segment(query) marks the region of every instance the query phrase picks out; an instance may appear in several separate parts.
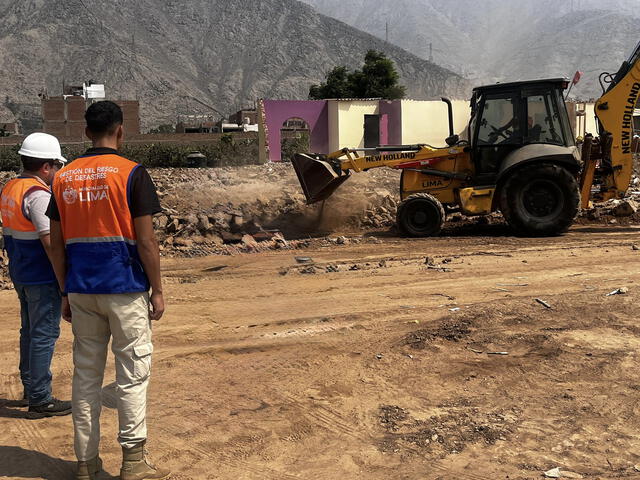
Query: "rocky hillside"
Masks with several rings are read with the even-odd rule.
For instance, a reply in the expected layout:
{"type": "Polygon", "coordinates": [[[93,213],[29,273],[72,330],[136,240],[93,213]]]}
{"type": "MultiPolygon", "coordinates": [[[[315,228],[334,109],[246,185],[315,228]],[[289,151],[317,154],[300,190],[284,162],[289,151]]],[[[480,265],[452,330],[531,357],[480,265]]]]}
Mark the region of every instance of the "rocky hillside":
{"type": "Polygon", "coordinates": [[[373,48],[385,51],[397,63],[410,97],[421,99],[445,94],[455,97],[465,97],[469,87],[460,76],[370,35],[317,13],[310,7],[295,0],[227,1],[217,0],[140,0],[133,2],[126,0],[0,0],[0,69],[3,87],[0,121],[23,120],[26,127],[32,126],[40,112],[38,95],[45,87],[50,95],[60,95],[62,83],[79,84],[88,79],[105,83],[110,98],[140,98],[143,128],[163,123],[173,123],[178,114],[219,112],[227,114],[242,106],[252,105],[257,97],[306,99],[309,86],[322,80],[326,72],[336,65],[361,66],[366,50],[373,48]]]}
{"type": "Polygon", "coordinates": [[[427,59],[432,53],[434,62],[459,72],[476,83],[556,76],[570,76],[578,69],[585,72],[584,81],[573,91],[580,97],[598,96],[597,76],[602,70],[615,71],[635,46],[640,36],[640,13],[638,0],[534,0],[393,0],[303,0],[321,12],[335,17],[385,39],[385,24],[389,25],[389,41],[427,59]]]}

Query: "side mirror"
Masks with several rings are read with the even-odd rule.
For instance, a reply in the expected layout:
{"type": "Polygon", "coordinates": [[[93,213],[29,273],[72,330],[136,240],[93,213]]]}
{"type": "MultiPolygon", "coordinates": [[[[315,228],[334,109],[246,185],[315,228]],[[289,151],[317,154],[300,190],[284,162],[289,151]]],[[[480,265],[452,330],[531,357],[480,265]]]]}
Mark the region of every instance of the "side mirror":
{"type": "Polygon", "coordinates": [[[456,135],[449,136],[445,141],[448,146],[451,147],[459,143],[459,135],[456,134],[456,135]]]}

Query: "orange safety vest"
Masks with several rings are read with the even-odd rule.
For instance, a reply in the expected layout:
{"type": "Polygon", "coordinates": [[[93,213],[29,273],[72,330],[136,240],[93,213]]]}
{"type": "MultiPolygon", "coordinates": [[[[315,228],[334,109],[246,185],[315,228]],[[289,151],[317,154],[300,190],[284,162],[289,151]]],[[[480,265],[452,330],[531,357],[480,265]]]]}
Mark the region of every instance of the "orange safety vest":
{"type": "Polygon", "coordinates": [[[96,154],[86,157],[81,157],[56,173],[52,188],[59,211],[67,255],[67,276],[65,282],[66,291],[72,293],[95,294],[112,294],[142,292],[149,290],[149,283],[138,254],[135,230],[129,204],[131,176],[139,165],[116,154],[96,154]]]}
{"type": "Polygon", "coordinates": [[[5,186],[0,197],[0,211],[2,216],[3,226],[4,248],[7,252],[9,257],[9,270],[11,278],[15,283],[27,285],[37,285],[55,282],[56,278],[51,264],[34,225],[26,215],[24,209],[24,200],[26,196],[36,190],[51,191],[40,179],[26,176],[21,176],[8,182],[5,186]]]}

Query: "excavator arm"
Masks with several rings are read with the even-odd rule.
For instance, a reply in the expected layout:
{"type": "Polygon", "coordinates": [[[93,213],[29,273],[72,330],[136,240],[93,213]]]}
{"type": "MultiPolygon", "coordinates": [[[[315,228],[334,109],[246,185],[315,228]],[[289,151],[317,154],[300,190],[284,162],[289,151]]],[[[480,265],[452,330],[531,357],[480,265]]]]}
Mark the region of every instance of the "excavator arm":
{"type": "MultiPolygon", "coordinates": [[[[598,173],[601,180],[600,191],[597,196],[600,201],[623,197],[629,186],[633,170],[633,154],[632,150],[633,134],[633,115],[640,96],[640,44],[639,42],[630,58],[624,62],[615,76],[609,76],[611,81],[602,97],[596,101],[595,110],[599,125],[599,138],[598,142],[601,152],[601,160],[598,173]]],[[[583,209],[588,206],[594,175],[596,171],[596,161],[590,153],[591,143],[590,139],[585,145],[583,158],[584,162],[583,175],[581,185],[581,196],[583,209]]]]}
{"type": "MultiPolygon", "coordinates": [[[[457,178],[459,174],[438,170],[431,167],[447,158],[463,153],[464,147],[435,148],[425,145],[398,145],[363,149],[343,149],[327,155],[301,154],[296,154],[292,161],[295,170],[308,203],[310,204],[327,199],[353,172],[360,172],[383,167],[419,171],[425,174],[440,176],[446,178],[457,178]]],[[[466,174],[461,176],[466,179],[466,174]]]]}

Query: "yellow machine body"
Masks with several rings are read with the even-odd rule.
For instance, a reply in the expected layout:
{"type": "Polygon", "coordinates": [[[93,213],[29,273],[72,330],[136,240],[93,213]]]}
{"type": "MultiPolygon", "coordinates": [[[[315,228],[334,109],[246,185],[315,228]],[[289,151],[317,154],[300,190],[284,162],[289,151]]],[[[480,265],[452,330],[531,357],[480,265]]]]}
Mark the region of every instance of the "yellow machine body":
{"type": "Polygon", "coordinates": [[[362,172],[373,168],[386,167],[402,169],[400,195],[402,200],[416,193],[427,193],[434,196],[443,204],[459,204],[466,215],[481,215],[490,213],[493,208],[493,193],[496,189],[478,189],[468,186],[468,180],[474,176],[474,167],[469,152],[463,147],[456,147],[437,149],[421,145],[417,151],[391,152],[381,152],[374,155],[360,156],[357,151],[346,149],[335,152],[321,159],[298,155],[293,163],[299,175],[309,203],[325,199],[348,178],[349,172],[362,172]],[[339,167],[332,168],[331,161],[339,161],[339,167]],[[426,174],[425,171],[433,171],[435,174],[426,174]]]}

